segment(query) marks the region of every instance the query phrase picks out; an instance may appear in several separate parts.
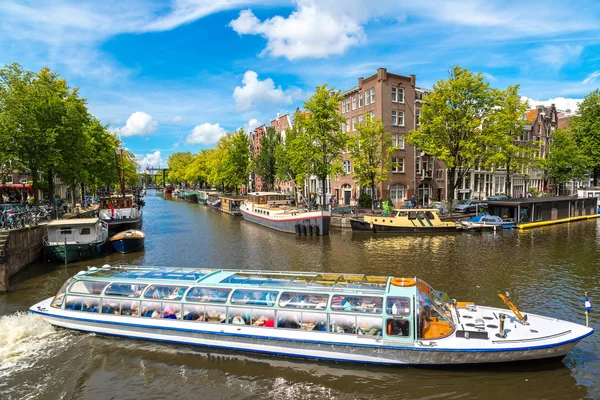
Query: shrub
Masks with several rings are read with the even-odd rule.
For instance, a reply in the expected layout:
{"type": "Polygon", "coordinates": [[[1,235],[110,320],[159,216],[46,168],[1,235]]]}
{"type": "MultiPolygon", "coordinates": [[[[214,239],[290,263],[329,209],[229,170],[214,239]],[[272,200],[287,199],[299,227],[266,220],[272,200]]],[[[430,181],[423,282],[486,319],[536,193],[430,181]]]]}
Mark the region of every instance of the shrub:
{"type": "Polygon", "coordinates": [[[369,208],[370,208],[372,204],[372,200],[370,195],[366,193],[362,193],[364,194],[361,194],[358,201],[360,207],[369,208]]]}

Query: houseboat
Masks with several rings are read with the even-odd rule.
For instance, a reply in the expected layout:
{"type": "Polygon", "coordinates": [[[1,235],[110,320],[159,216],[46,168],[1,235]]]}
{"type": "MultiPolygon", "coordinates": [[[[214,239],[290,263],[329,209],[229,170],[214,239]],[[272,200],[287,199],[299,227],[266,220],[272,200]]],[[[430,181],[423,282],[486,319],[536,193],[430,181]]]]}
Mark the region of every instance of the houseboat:
{"type": "Polygon", "coordinates": [[[246,198],[239,196],[220,196],[219,199],[221,201],[220,206],[222,212],[226,213],[231,215],[238,216],[242,215],[240,209],[240,205],[246,198]]]}
{"type": "Polygon", "coordinates": [[[461,226],[451,221],[442,221],[439,216],[439,210],[435,209],[393,209],[389,216],[381,215],[366,215],[360,218],[350,218],[351,227],[353,231],[367,231],[379,233],[432,233],[455,232],[460,229],[461,226]]]}
{"type": "Polygon", "coordinates": [[[100,204],[99,217],[108,224],[109,232],[112,234],[130,229],[141,229],[143,222],[143,207],[140,205],[135,203],[133,196],[111,196],[100,199],[100,204]]]}
{"type": "Polygon", "coordinates": [[[198,201],[198,193],[195,191],[184,191],[186,192],[182,192],[182,197],[185,201],[193,203],[197,203],[198,201]]]}
{"type": "Polygon", "coordinates": [[[102,253],[108,238],[108,227],[106,223],[97,218],[82,218],[78,219],[56,220],[48,223],[47,228],[48,234],[43,239],[45,257],[50,260],[68,263],[69,262],[93,257],[102,253]]]}
{"type": "Polygon", "coordinates": [[[318,273],[196,269],[106,265],[80,272],[65,282],[56,295],[32,306],[29,310],[56,326],[99,334],[284,356],[347,362],[399,365],[443,365],[475,363],[499,363],[563,357],[581,340],[593,333],[593,329],[579,324],[532,314],[523,315],[508,299],[504,299],[511,310],[490,307],[452,300],[444,293],[435,290],[422,280],[414,278],[318,273]]]}
{"type": "Polygon", "coordinates": [[[214,189],[204,189],[198,191],[197,199],[200,204],[205,204],[209,200],[211,196],[214,197],[218,197],[218,191],[214,189]]]}
{"type": "Polygon", "coordinates": [[[245,220],[265,226],[283,232],[310,235],[328,235],[331,218],[331,213],[328,211],[309,211],[305,209],[290,206],[287,195],[271,192],[251,192],[240,208],[242,214],[245,220]]]}
{"type": "Polygon", "coordinates": [[[142,249],[144,246],[145,238],[146,236],[144,232],[140,230],[127,230],[116,234],[109,239],[114,250],[118,252],[123,254],[128,253],[142,249]]]}

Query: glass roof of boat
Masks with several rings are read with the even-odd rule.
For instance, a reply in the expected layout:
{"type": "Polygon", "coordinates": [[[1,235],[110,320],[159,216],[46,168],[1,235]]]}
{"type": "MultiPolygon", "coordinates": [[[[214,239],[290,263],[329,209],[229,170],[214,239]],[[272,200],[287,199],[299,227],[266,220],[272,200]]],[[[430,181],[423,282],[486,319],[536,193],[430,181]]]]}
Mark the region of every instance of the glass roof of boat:
{"type": "Polygon", "coordinates": [[[118,266],[104,267],[97,269],[92,268],[84,273],[86,277],[118,279],[141,279],[164,280],[196,281],[201,278],[216,271],[217,270],[195,268],[176,268],[154,267],[118,266]]]}
{"type": "Polygon", "coordinates": [[[324,274],[294,274],[254,273],[234,273],[234,274],[220,281],[221,284],[248,285],[270,287],[300,288],[315,289],[343,289],[366,290],[384,291],[387,285],[388,277],[378,276],[356,275],[324,274]]]}

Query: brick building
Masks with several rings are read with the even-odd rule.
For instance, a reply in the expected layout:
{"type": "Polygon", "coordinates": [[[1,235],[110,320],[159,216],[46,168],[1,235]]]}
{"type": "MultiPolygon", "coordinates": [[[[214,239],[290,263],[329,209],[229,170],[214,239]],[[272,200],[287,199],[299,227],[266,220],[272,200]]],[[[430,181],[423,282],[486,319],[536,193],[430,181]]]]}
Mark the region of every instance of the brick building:
{"type": "Polygon", "coordinates": [[[398,149],[392,153],[389,180],[379,184],[374,196],[371,192],[371,188],[362,188],[357,185],[353,176],[352,160],[349,154],[343,154],[344,175],[334,178],[332,182],[333,195],[337,197],[340,204],[355,205],[360,195],[365,192],[377,199],[391,198],[396,206],[400,206],[413,195],[418,198],[420,204],[427,204],[432,200],[440,200],[445,198],[445,165],[406,143],[405,138],[409,131],[418,127],[421,106],[428,91],[416,87],[416,75],[404,76],[390,73],[384,68],[379,68],[375,74],[366,78],[358,78],[358,85],[342,93],[343,99],[340,105],[340,113],[346,120],[342,127],[343,131],[351,135],[356,131],[356,127],[364,122],[367,115],[380,118],[383,122],[385,130],[392,135],[392,144],[398,149]]]}

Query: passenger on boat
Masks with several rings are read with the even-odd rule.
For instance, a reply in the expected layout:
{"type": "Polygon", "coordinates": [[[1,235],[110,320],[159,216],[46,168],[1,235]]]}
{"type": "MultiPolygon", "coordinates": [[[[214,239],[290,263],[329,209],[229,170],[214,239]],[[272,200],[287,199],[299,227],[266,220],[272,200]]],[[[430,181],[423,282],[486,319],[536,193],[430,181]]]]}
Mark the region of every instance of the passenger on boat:
{"type": "Polygon", "coordinates": [[[103,302],[102,313],[107,314],[114,314],[119,315],[120,313],[119,301],[108,301],[106,305],[103,302]]]}
{"type": "Polygon", "coordinates": [[[388,331],[390,335],[395,336],[399,336],[406,337],[410,335],[409,321],[401,319],[388,319],[388,331]]]}
{"type": "Polygon", "coordinates": [[[98,312],[99,305],[99,301],[96,300],[98,299],[91,300],[93,299],[85,297],[84,300],[83,304],[82,311],[91,312],[98,312]]]}
{"type": "Polygon", "coordinates": [[[262,326],[264,327],[268,327],[273,328],[274,326],[274,322],[275,322],[273,318],[267,318],[262,326]]]}
{"type": "Polygon", "coordinates": [[[246,322],[240,314],[237,314],[232,318],[230,323],[234,325],[246,325],[246,322]]]}
{"type": "Polygon", "coordinates": [[[177,316],[174,309],[169,305],[170,306],[166,306],[163,311],[162,318],[167,319],[177,319],[177,316]]]}
{"type": "Polygon", "coordinates": [[[282,328],[291,329],[299,329],[301,326],[300,322],[295,318],[297,317],[291,318],[287,318],[283,317],[279,322],[278,327],[282,328]]]}
{"type": "MultiPolygon", "coordinates": [[[[188,312],[184,314],[184,320],[199,321],[204,321],[204,316],[203,307],[199,306],[194,306],[193,310],[189,311],[188,312]]],[[[188,307],[187,305],[186,308],[188,307]]]]}
{"type": "Polygon", "coordinates": [[[312,330],[315,331],[325,332],[327,331],[327,327],[325,321],[318,321],[315,325],[312,330]]]}

